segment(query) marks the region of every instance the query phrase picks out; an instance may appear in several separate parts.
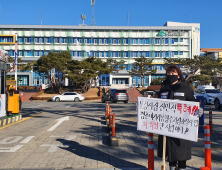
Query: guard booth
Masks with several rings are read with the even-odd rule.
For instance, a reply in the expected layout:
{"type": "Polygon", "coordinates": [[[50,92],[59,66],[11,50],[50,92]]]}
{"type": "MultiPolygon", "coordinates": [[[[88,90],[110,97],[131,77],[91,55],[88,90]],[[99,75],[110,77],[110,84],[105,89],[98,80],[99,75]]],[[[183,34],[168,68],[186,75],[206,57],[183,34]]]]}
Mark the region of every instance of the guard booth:
{"type": "Polygon", "coordinates": [[[7,101],[6,96],[6,69],[7,71],[6,62],[6,57],[3,55],[2,54],[0,49],[0,120],[7,118],[6,111],[6,105],[7,101]]]}
{"type": "Polygon", "coordinates": [[[7,93],[7,114],[8,116],[12,116],[14,114],[19,114],[19,112],[21,104],[20,96],[19,95],[19,91],[17,90],[15,90],[16,84],[17,83],[16,80],[8,80],[6,81],[7,93]]]}

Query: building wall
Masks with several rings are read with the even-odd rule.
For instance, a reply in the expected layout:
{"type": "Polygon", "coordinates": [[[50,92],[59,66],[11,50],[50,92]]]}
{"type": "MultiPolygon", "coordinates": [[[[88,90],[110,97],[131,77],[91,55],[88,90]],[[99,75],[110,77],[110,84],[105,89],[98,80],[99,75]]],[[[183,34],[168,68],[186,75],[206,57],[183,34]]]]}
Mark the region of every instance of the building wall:
{"type": "MultiPolygon", "coordinates": [[[[164,74],[166,70],[160,69],[164,57],[185,58],[191,58],[193,54],[197,53],[194,47],[194,43],[197,41],[196,34],[193,34],[193,29],[192,25],[176,25],[172,23],[168,23],[169,26],[133,27],[123,27],[109,26],[105,27],[95,26],[32,26],[28,25],[20,26],[11,26],[4,25],[0,26],[1,35],[11,35],[18,34],[18,56],[22,58],[22,60],[27,61],[37,60],[42,55],[47,55],[49,51],[58,52],[69,49],[72,55],[73,59],[82,60],[87,57],[89,57],[89,53],[86,53],[88,48],[91,52],[91,56],[95,56],[105,61],[107,58],[111,58],[119,60],[125,60],[126,67],[124,76],[120,73],[114,74],[110,74],[109,79],[109,84],[116,80],[120,82],[127,82],[131,85],[134,85],[134,82],[138,83],[140,78],[131,78],[127,71],[131,69],[135,58],[142,56],[154,59],[155,66],[158,70],[156,74],[160,76],[164,74]],[[77,41],[81,43],[81,47],[77,45],[77,41]]],[[[29,84],[40,85],[39,83],[45,82],[44,78],[33,73],[32,78],[28,79],[34,81],[29,84]]],[[[0,46],[9,52],[9,55],[14,56],[14,50],[15,48],[13,44],[9,45],[5,44],[0,46]]],[[[148,85],[153,78],[149,77],[145,77],[145,85],[148,85]]]]}

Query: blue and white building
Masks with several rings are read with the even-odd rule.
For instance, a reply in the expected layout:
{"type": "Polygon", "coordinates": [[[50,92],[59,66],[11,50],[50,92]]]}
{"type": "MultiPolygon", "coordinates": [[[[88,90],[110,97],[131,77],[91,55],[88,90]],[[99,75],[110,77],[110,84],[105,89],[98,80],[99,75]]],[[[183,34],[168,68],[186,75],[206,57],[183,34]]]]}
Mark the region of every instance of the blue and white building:
{"type": "MultiPolygon", "coordinates": [[[[18,38],[18,57],[27,62],[40,59],[39,56],[46,55],[51,51],[56,52],[67,51],[67,46],[72,55],[72,58],[76,60],[81,60],[89,56],[88,49],[91,53],[91,56],[95,56],[105,61],[109,58],[112,58],[118,60],[125,60],[125,64],[126,68],[110,74],[101,76],[98,83],[99,86],[116,85],[120,85],[133,86],[141,83],[140,76],[131,77],[128,72],[128,71],[132,69],[132,65],[137,57],[144,56],[148,58],[154,58],[154,67],[157,68],[157,74],[145,76],[145,86],[148,86],[153,79],[164,76],[165,72],[162,66],[163,64],[163,58],[167,57],[180,58],[191,58],[195,55],[200,55],[200,23],[189,23],[167,22],[162,26],[85,26],[87,25],[79,26],[47,25],[0,25],[0,41],[1,49],[8,51],[9,56],[14,56],[15,48],[15,35],[17,32],[18,38]],[[81,47],[77,45],[77,39],[80,44],[81,42],[81,47]]],[[[26,72],[18,72],[18,76],[23,80],[18,82],[18,85],[39,86],[49,83],[46,77],[42,77],[31,71],[26,72]]],[[[7,74],[10,75],[14,75],[14,71],[7,74]]]]}

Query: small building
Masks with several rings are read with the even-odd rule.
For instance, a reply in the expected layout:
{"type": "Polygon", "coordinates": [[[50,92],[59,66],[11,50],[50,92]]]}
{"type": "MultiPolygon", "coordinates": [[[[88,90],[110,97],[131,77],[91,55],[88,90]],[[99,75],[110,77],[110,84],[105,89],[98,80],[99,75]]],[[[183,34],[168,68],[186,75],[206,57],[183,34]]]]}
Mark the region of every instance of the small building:
{"type": "Polygon", "coordinates": [[[222,48],[201,48],[201,52],[205,54],[203,55],[210,56],[211,56],[212,59],[215,59],[222,58],[222,48]]]}

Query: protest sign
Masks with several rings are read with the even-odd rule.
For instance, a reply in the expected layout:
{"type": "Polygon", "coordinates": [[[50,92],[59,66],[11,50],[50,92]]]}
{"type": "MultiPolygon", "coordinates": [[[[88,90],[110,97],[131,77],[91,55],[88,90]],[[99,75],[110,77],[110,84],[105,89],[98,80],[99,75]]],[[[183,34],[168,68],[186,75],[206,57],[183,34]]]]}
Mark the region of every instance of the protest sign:
{"type": "Polygon", "coordinates": [[[144,97],[139,97],[138,100],[137,126],[137,130],[145,131],[151,133],[163,135],[192,141],[198,141],[198,128],[199,120],[198,116],[199,108],[199,102],[193,102],[178,100],[148,98],[144,97]]]}

